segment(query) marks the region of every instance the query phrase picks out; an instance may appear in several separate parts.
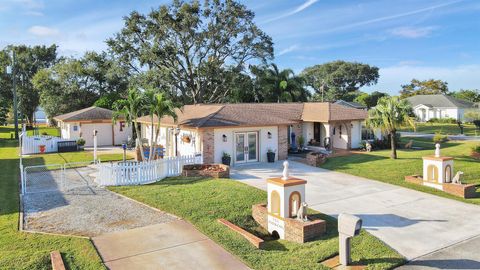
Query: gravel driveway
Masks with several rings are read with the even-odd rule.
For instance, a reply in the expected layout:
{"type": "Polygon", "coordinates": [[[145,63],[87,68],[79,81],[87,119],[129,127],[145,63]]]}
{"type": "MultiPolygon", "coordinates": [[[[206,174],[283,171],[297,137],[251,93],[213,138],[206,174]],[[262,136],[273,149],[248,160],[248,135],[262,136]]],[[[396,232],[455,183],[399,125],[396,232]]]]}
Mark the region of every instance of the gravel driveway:
{"type": "Polygon", "coordinates": [[[87,167],[72,169],[67,169],[66,176],[73,181],[87,183],[82,186],[76,186],[66,191],[54,191],[29,194],[24,196],[24,227],[28,230],[93,237],[109,232],[113,232],[162,223],[170,222],[179,218],[164,212],[158,211],[122,197],[110,191],[95,185],[90,176],[92,169],[87,167]]]}

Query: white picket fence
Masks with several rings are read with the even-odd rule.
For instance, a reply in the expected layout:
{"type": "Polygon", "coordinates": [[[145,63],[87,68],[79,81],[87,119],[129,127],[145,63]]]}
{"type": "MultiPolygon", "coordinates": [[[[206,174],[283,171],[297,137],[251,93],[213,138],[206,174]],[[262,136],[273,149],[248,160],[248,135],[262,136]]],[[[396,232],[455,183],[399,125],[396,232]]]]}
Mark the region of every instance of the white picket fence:
{"type": "Polygon", "coordinates": [[[201,154],[194,154],[177,157],[169,157],[152,161],[136,162],[102,163],[97,166],[99,170],[95,181],[102,186],[131,185],[137,185],[155,182],[171,176],[177,176],[182,174],[183,165],[190,164],[202,164],[203,160],[201,154]]]}
{"type": "Polygon", "coordinates": [[[47,153],[58,152],[58,142],[64,141],[68,141],[70,140],[59,138],[60,137],[41,135],[29,136],[25,133],[22,133],[20,137],[21,151],[22,154],[37,154],[42,153],[41,146],[44,146],[44,150],[43,153],[47,153]]]}

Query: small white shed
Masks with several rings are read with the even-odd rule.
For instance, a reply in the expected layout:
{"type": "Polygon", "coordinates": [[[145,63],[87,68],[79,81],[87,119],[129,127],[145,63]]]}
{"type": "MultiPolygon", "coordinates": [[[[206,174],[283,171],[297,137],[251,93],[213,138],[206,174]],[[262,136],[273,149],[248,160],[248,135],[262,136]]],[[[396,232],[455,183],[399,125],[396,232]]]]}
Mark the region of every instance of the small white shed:
{"type": "Polygon", "coordinates": [[[121,119],[114,124],[112,121],[113,111],[103,108],[93,106],[84,109],[72,112],[54,117],[61,130],[61,138],[75,140],[82,138],[86,141],[85,146],[89,147],[93,146],[93,134],[94,130],[97,130],[97,142],[98,146],[107,146],[118,145],[127,142],[128,138],[132,136],[132,129],[126,125],[125,121],[121,119]]]}

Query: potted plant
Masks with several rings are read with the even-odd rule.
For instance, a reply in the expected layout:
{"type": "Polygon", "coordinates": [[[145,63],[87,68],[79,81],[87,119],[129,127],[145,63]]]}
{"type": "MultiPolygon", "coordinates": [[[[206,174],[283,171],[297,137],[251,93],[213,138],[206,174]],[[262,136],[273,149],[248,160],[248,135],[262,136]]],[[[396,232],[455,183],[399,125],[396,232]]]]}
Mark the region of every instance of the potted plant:
{"type": "Polygon", "coordinates": [[[80,150],[83,150],[85,144],[85,140],[83,138],[79,138],[77,141],[77,145],[80,150]]]}
{"type": "Polygon", "coordinates": [[[305,149],[304,148],[305,139],[304,138],[301,134],[299,137],[298,135],[298,145],[300,149],[301,150],[305,149]]]}
{"type": "Polygon", "coordinates": [[[267,160],[270,164],[271,163],[275,162],[275,151],[271,150],[273,149],[268,149],[267,152],[267,160]]]}
{"type": "Polygon", "coordinates": [[[222,157],[222,164],[229,166],[230,166],[231,161],[231,157],[230,154],[229,154],[225,152],[223,152],[222,157]]]}
{"type": "Polygon", "coordinates": [[[181,138],[181,140],[185,143],[189,143],[191,142],[191,138],[190,135],[184,134],[181,138]]]}

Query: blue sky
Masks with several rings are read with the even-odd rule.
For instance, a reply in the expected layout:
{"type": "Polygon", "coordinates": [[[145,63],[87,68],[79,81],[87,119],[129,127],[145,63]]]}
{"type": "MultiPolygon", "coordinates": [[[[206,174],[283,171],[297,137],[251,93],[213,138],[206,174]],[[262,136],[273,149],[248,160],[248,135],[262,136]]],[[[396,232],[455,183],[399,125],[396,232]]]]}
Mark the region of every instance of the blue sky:
{"type": "MultiPolygon", "coordinates": [[[[480,0],[372,0],[358,1],[336,0],[274,0],[267,1],[243,0],[244,4],[255,12],[257,24],[274,39],[275,61],[281,68],[291,68],[298,73],[305,67],[338,59],[366,63],[380,67],[381,76],[377,85],[364,89],[369,92],[375,90],[397,93],[401,86],[413,78],[426,79],[432,78],[446,80],[451,90],[480,88],[480,0]]],[[[170,1],[148,0],[125,1],[105,0],[0,0],[0,48],[10,44],[58,44],[62,55],[79,55],[88,50],[102,50],[106,48],[104,41],[122,28],[122,17],[134,10],[144,12],[170,1]]]]}

